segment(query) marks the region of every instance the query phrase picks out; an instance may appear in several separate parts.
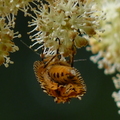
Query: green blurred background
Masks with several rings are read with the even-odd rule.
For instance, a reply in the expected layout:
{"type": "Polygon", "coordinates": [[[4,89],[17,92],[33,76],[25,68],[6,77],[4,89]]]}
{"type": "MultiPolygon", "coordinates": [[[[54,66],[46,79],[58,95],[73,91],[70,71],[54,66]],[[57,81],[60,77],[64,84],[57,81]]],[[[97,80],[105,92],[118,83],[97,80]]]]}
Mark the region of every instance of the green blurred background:
{"type": "MultiPolygon", "coordinates": [[[[116,90],[111,79],[112,76],[105,76],[103,72],[103,70],[98,70],[97,65],[92,63],[89,59],[91,55],[91,53],[86,51],[85,48],[79,49],[76,56],[75,55],[75,59],[86,59],[86,61],[75,62],[74,65],[81,73],[87,87],[87,92],[81,101],[77,99],[72,99],[70,103],[60,104],[56,104],[53,100],[53,98],[44,93],[43,92],[38,83],[35,77],[33,70],[33,64],[36,60],[40,60],[40,57],[32,51],[25,46],[22,42],[21,43],[19,38],[15,40],[16,45],[18,45],[20,49],[18,52],[11,54],[10,53],[11,61],[12,59],[15,63],[7,68],[3,67],[5,66],[0,66],[0,120],[120,120],[120,115],[117,114],[118,109],[112,97],[111,96],[112,92],[116,90]]],[[[31,28],[27,28],[27,22],[29,18],[23,18],[23,13],[19,12],[19,14],[17,18],[18,19],[16,25],[16,30],[19,30],[22,35],[22,36],[21,40],[22,40],[29,45],[30,45],[30,39],[29,39],[27,34],[26,34],[30,29],[31,28]]]]}

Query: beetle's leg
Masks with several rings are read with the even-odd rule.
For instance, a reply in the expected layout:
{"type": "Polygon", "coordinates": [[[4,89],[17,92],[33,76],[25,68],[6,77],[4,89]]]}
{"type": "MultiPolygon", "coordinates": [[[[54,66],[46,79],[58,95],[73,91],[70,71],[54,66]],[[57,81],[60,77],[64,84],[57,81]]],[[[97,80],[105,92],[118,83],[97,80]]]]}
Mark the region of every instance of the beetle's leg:
{"type": "Polygon", "coordinates": [[[48,66],[48,64],[57,56],[55,55],[52,57],[45,63],[44,68],[48,66]]]}
{"type": "Polygon", "coordinates": [[[42,47],[42,51],[40,55],[40,56],[43,62],[44,58],[43,60],[44,57],[43,51],[44,53],[44,47],[42,47]]]}
{"type": "MultiPolygon", "coordinates": [[[[56,42],[57,40],[59,45],[56,52],[56,55],[53,56],[46,62],[44,67],[47,67],[50,62],[56,57],[58,57],[59,61],[61,58],[61,54],[59,54],[60,39],[58,38],[56,38],[56,42]]],[[[44,56],[43,55],[43,57],[44,57],[44,56]]]]}

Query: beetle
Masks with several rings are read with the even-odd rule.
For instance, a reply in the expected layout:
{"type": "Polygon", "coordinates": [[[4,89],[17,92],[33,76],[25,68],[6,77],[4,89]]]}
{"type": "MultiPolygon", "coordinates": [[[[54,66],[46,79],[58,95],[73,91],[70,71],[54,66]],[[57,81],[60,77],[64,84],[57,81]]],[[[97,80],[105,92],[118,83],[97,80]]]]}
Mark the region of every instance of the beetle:
{"type": "Polygon", "coordinates": [[[42,55],[42,60],[43,61],[35,61],[33,67],[35,74],[36,77],[42,88],[44,92],[53,97],[54,97],[54,101],[57,103],[62,103],[69,102],[71,98],[76,98],[81,99],[81,98],[86,92],[86,86],[82,77],[81,76],[80,72],[75,68],[72,66],[73,64],[73,57],[71,57],[72,60],[69,60],[72,62],[70,63],[65,59],[63,59],[62,55],[58,54],[58,51],[57,54],[49,56],[50,57],[43,57],[45,55],[42,55]]]}

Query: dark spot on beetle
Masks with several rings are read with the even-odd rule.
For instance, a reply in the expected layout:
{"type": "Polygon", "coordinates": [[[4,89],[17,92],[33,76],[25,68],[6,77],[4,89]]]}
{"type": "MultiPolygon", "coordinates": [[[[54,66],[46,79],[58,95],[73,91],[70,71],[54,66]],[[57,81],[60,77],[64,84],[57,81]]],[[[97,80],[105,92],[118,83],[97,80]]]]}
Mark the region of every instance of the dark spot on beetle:
{"type": "Polygon", "coordinates": [[[55,73],[54,72],[53,76],[56,77],[55,73]]]}
{"type": "Polygon", "coordinates": [[[57,78],[59,78],[59,73],[57,73],[57,78]]]}
{"type": "Polygon", "coordinates": [[[64,76],[64,73],[62,71],[61,76],[64,76]]]}

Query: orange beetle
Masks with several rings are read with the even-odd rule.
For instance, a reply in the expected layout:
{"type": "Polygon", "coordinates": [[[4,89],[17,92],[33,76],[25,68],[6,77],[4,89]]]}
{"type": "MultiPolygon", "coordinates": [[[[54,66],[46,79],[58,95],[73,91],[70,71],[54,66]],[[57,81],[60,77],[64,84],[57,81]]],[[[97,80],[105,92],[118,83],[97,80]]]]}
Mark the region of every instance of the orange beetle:
{"type": "MultiPolygon", "coordinates": [[[[78,70],[73,67],[72,66],[72,62],[71,64],[67,61],[65,59],[63,60],[59,54],[56,54],[56,55],[49,57],[44,58],[42,61],[35,61],[33,66],[35,74],[39,83],[41,84],[41,87],[45,93],[46,92],[49,95],[55,98],[54,101],[58,103],[64,103],[70,101],[71,98],[76,98],[81,99],[81,98],[86,92],[86,85],[85,85],[83,80],[78,70]]],[[[73,61],[72,59],[71,61],[73,61]]]]}

